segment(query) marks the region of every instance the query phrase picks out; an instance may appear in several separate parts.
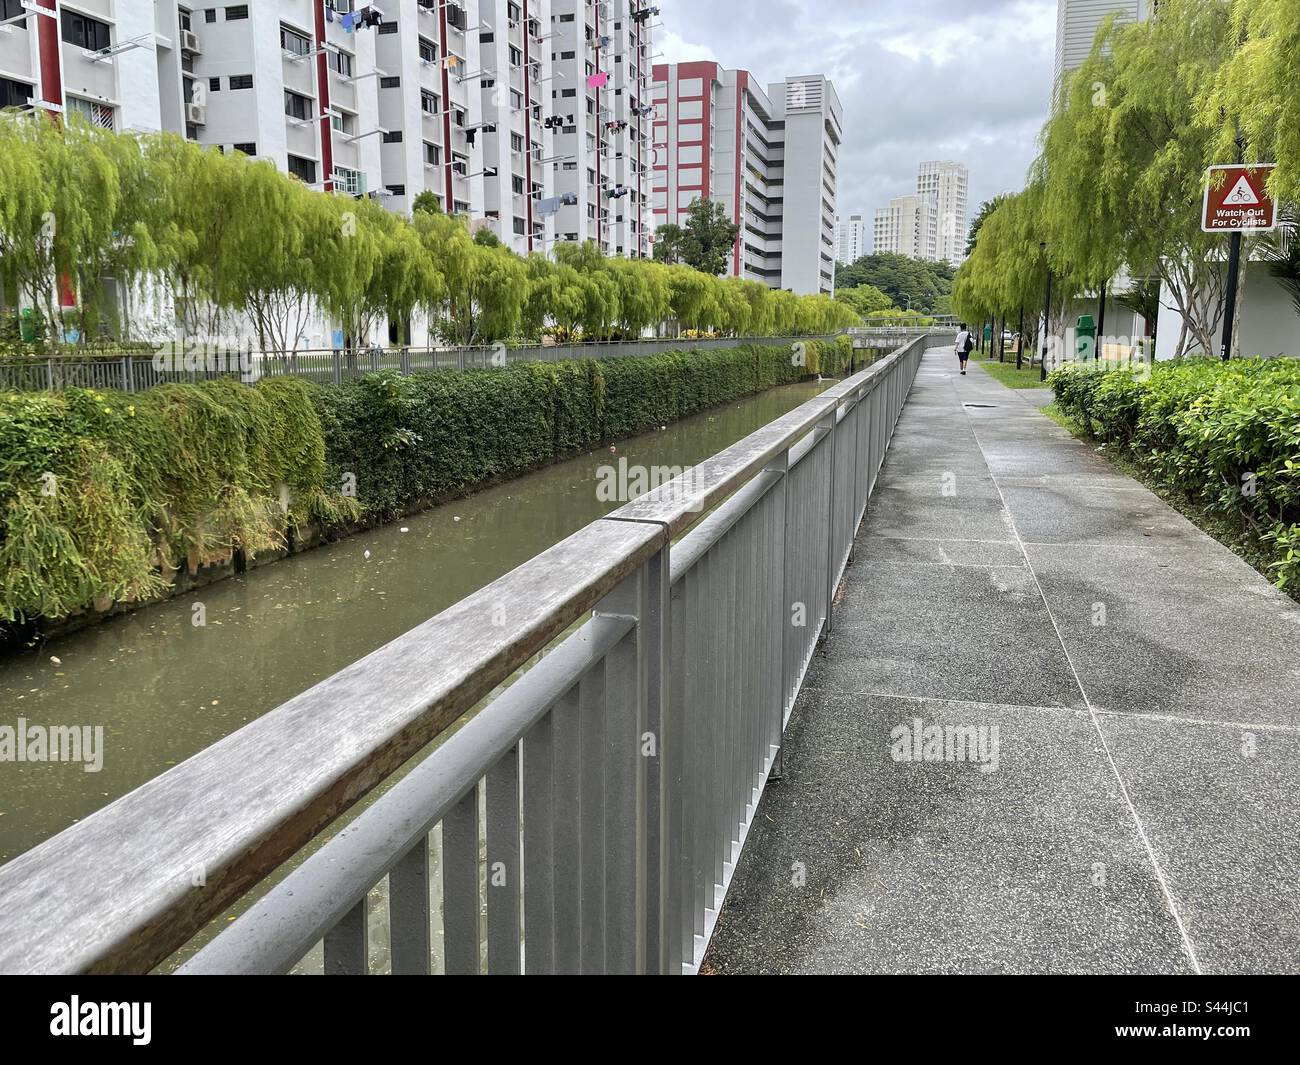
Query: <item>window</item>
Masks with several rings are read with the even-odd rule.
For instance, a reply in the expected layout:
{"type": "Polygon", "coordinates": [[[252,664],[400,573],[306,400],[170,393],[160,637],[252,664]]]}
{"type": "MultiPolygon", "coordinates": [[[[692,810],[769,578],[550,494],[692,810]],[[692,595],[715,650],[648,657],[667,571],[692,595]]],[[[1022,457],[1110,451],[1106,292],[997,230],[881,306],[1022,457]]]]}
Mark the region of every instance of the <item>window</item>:
{"type": "Polygon", "coordinates": [[[0,77],[0,108],[11,107],[22,107],[29,103],[33,94],[33,87],[26,83],[0,77]]]}
{"type": "Polygon", "coordinates": [[[437,115],[439,111],[439,98],[435,95],[426,91],[421,93],[421,108],[423,113],[427,115],[437,115]]]}
{"type": "Polygon", "coordinates": [[[395,34],[398,32],[398,23],[394,21],[385,21],[378,26],[378,33],[382,35],[395,34]]]}
{"type": "Polygon", "coordinates": [[[352,114],[339,112],[331,115],[331,127],[336,131],[348,136],[354,135],[356,130],[356,116],[352,114]]]}
{"type": "Polygon", "coordinates": [[[243,75],[231,75],[228,79],[228,86],[230,90],[248,90],[253,88],[253,79],[251,74],[243,75]]]}
{"type": "Polygon", "coordinates": [[[92,124],[108,130],[114,130],[114,108],[85,99],[69,96],[65,100],[66,109],[70,113],[76,113],[81,115],[92,124]]]}
{"type": "Polygon", "coordinates": [[[381,134],[383,143],[403,143],[403,130],[391,130],[381,134]]]}
{"type": "Polygon", "coordinates": [[[511,147],[513,151],[522,151],[524,146],[524,141],[522,135],[515,133],[511,133],[510,137],[511,141],[511,147]]]}
{"type": "Polygon", "coordinates": [[[204,12],[205,23],[210,24],[217,22],[217,14],[216,9],[205,9],[204,12]]]}
{"type": "Polygon", "coordinates": [[[62,10],[62,41],[89,50],[102,50],[111,47],[111,33],[109,25],[92,18],[67,10],[62,10]]]}
{"type": "Polygon", "coordinates": [[[441,150],[440,146],[426,142],[424,146],[425,148],[425,162],[433,166],[440,166],[442,161],[441,158],[441,150]]]}
{"type": "Polygon", "coordinates": [[[0,20],[7,20],[25,15],[25,11],[21,5],[21,0],[0,0],[0,20]]]}
{"type": "Polygon", "coordinates": [[[235,151],[250,156],[257,155],[256,144],[252,142],[246,142],[244,143],[237,143],[232,146],[235,151]]]}
{"type": "Polygon", "coordinates": [[[316,181],[316,165],[315,161],[291,154],[287,158],[288,172],[310,185],[314,185],[316,181]]]}
{"type": "Polygon", "coordinates": [[[354,60],[351,54],[345,52],[330,50],[328,54],[328,65],[331,70],[343,77],[348,78],[352,77],[354,66],[354,60]]]}
{"type": "Polygon", "coordinates": [[[516,194],[523,194],[524,190],[524,179],[517,175],[512,175],[512,191],[516,194]]]}
{"type": "Polygon", "coordinates": [[[386,76],[380,78],[379,84],[381,89],[389,89],[400,88],[401,80],[399,76],[386,76]]]}
{"type": "Polygon", "coordinates": [[[431,41],[421,36],[418,41],[418,46],[419,56],[422,61],[432,63],[437,61],[437,46],[431,41]]]}
{"type": "Polygon", "coordinates": [[[395,184],[386,186],[387,191],[390,192],[393,196],[404,197],[406,194],[406,188],[404,184],[395,184]]]}
{"type": "Polygon", "coordinates": [[[526,224],[525,219],[519,217],[515,217],[513,223],[514,233],[518,235],[524,235],[526,231],[526,224]]]}
{"type": "Polygon", "coordinates": [[[225,17],[226,21],[246,20],[248,17],[248,5],[237,5],[225,8],[225,17]]]}
{"type": "Polygon", "coordinates": [[[221,82],[219,77],[209,78],[209,92],[217,92],[221,90],[221,82]]]}
{"type": "Polygon", "coordinates": [[[304,56],[312,51],[312,43],[309,37],[302,33],[282,25],[280,29],[280,41],[282,50],[295,55],[304,56]]]}
{"type": "Polygon", "coordinates": [[[284,95],[285,103],[285,114],[293,119],[306,120],[313,118],[313,99],[285,89],[284,95]]]}

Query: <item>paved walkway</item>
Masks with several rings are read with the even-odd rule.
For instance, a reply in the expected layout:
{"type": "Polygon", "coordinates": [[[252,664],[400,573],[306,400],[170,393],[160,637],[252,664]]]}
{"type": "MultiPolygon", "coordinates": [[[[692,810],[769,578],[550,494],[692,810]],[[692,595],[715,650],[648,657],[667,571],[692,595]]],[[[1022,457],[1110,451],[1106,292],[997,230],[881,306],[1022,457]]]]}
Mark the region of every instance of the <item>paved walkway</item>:
{"type": "Polygon", "coordinates": [[[1041,972],[1160,973],[1300,971],[1300,609],[1242,561],[1040,413],[1036,397],[1007,389],[976,367],[962,379],[949,352],[927,353],[860,534],[831,633],[813,666],[787,732],[784,778],[766,789],[704,967],[714,972],[1041,972]],[[935,726],[974,729],[985,764],[925,759],[935,726]],[[920,760],[903,761],[918,733],[920,760]]]}

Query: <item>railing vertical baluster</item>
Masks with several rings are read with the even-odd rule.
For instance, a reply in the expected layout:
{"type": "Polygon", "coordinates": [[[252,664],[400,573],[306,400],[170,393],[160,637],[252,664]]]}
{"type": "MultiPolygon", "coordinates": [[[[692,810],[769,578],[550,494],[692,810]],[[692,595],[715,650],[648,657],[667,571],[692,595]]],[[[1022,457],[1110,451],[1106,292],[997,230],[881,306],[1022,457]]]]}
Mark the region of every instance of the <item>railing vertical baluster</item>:
{"type": "Polygon", "coordinates": [[[427,836],[423,836],[396,864],[389,877],[390,945],[393,975],[429,975],[431,967],[429,851],[427,836]]]}
{"type": "MultiPolygon", "coordinates": [[[[585,862],[581,840],[580,787],[582,776],[580,756],[580,721],[578,688],[575,687],[558,701],[550,714],[552,747],[553,797],[552,872],[554,919],[554,970],[562,974],[576,974],[582,971],[583,916],[582,893],[585,862]]],[[[525,763],[527,767],[528,744],[525,740],[525,763]]]]}
{"type": "Polygon", "coordinates": [[[324,975],[366,975],[368,966],[367,896],[363,896],[324,937],[324,975]]]}
{"type": "Polygon", "coordinates": [[[605,964],[605,731],[605,670],[598,666],[583,677],[579,687],[580,744],[579,749],[580,797],[579,803],[581,850],[580,896],[581,900],[581,972],[586,973],[603,973],[605,964]]]}
{"type": "Polygon", "coordinates": [[[524,971],[529,974],[549,974],[555,971],[556,952],[555,945],[554,850],[553,713],[547,713],[524,736],[522,747],[523,769],[523,850],[522,867],[524,902],[524,971]]]}
{"type": "Polygon", "coordinates": [[[521,965],[520,916],[521,900],[519,800],[519,749],[516,744],[489,770],[486,780],[487,931],[488,973],[493,974],[519,974],[521,965]]]}
{"type": "Polygon", "coordinates": [[[469,791],[443,820],[443,900],[445,972],[449,975],[479,974],[481,970],[478,786],[469,791]]]}
{"type": "Polygon", "coordinates": [[[833,630],[832,609],[837,576],[835,533],[836,456],[838,414],[836,408],[832,409],[818,426],[825,428],[825,439],[822,446],[826,448],[826,461],[828,466],[827,485],[827,499],[823,505],[826,521],[826,563],[823,579],[825,587],[825,632],[829,634],[833,630]]]}

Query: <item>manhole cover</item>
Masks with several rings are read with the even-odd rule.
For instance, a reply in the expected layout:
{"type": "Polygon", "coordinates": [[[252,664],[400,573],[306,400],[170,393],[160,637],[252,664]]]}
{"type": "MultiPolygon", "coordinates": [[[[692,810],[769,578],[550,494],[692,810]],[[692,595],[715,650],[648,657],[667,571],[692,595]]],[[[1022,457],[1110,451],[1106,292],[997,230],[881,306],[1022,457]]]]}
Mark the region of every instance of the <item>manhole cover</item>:
{"type": "Polygon", "coordinates": [[[964,403],[963,406],[969,408],[993,408],[997,405],[976,403],[964,403]]]}

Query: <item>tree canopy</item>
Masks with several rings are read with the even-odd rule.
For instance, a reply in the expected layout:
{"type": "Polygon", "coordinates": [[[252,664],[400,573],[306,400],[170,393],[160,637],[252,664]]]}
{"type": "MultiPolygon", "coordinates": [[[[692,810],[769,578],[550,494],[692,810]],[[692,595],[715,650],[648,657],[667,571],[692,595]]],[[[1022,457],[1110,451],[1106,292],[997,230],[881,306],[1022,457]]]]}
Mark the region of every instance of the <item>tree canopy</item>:
{"type": "MultiPolygon", "coordinates": [[[[266,161],[204,147],[171,134],[115,134],[84,122],[0,112],[0,284],[39,310],[52,346],[61,343],[66,329],[131,341],[131,314],[116,322],[115,296],[133,291],[139,281],[162,285],[172,296],[187,338],[206,341],[225,335],[235,315],[250,321],[263,348],[296,351],[311,314],[323,313],[355,344],[369,338],[385,317],[401,332],[416,311],[427,317],[433,333],[447,342],[472,345],[508,340],[537,340],[548,330],[594,338],[629,338],[676,329],[730,335],[809,335],[835,332],[860,320],[852,307],[823,296],[802,297],[679,264],[604,257],[594,244],[559,244],[552,260],[544,255],[518,256],[482,225],[472,232],[464,216],[445,214],[435,194],[419,195],[409,220],[382,207],[378,201],[313,190],[266,161]],[[68,288],[78,297],[76,309],[62,306],[68,288]]],[[[699,245],[715,257],[725,234],[712,204],[696,212],[712,235],[699,245]]]]}
{"type": "MultiPolygon", "coordinates": [[[[1227,236],[1201,231],[1201,206],[1207,166],[1237,159],[1278,162],[1273,188],[1282,197],[1296,195],[1300,170],[1300,107],[1294,87],[1300,74],[1300,23],[1289,0],[1164,0],[1157,17],[1140,22],[1104,21],[1085,63],[1063,81],[1057,105],[1043,130],[1040,151],[1025,191],[991,207],[975,234],[973,252],[957,277],[956,304],[966,317],[1012,311],[1040,285],[1050,263],[1060,296],[1096,290],[1124,268],[1140,282],[1157,278],[1184,323],[1177,350],[1184,351],[1192,340],[1201,351],[1216,352],[1225,303],[1227,236]]],[[[1148,284],[1140,302],[1151,310],[1148,284]]],[[[1259,238],[1247,238],[1247,255],[1259,238]]]]}
{"type": "Polygon", "coordinates": [[[851,264],[837,264],[835,280],[837,291],[858,288],[867,284],[882,292],[898,307],[909,307],[929,314],[948,313],[947,299],[952,291],[954,268],[946,263],[914,259],[897,253],[876,253],[859,258],[851,264]]]}
{"type": "Polygon", "coordinates": [[[714,277],[725,272],[728,259],[732,253],[740,227],[727,216],[725,206],[721,203],[696,197],[690,202],[684,227],[671,222],[657,229],[654,256],[657,261],[671,264],[682,263],[714,277]]]}

